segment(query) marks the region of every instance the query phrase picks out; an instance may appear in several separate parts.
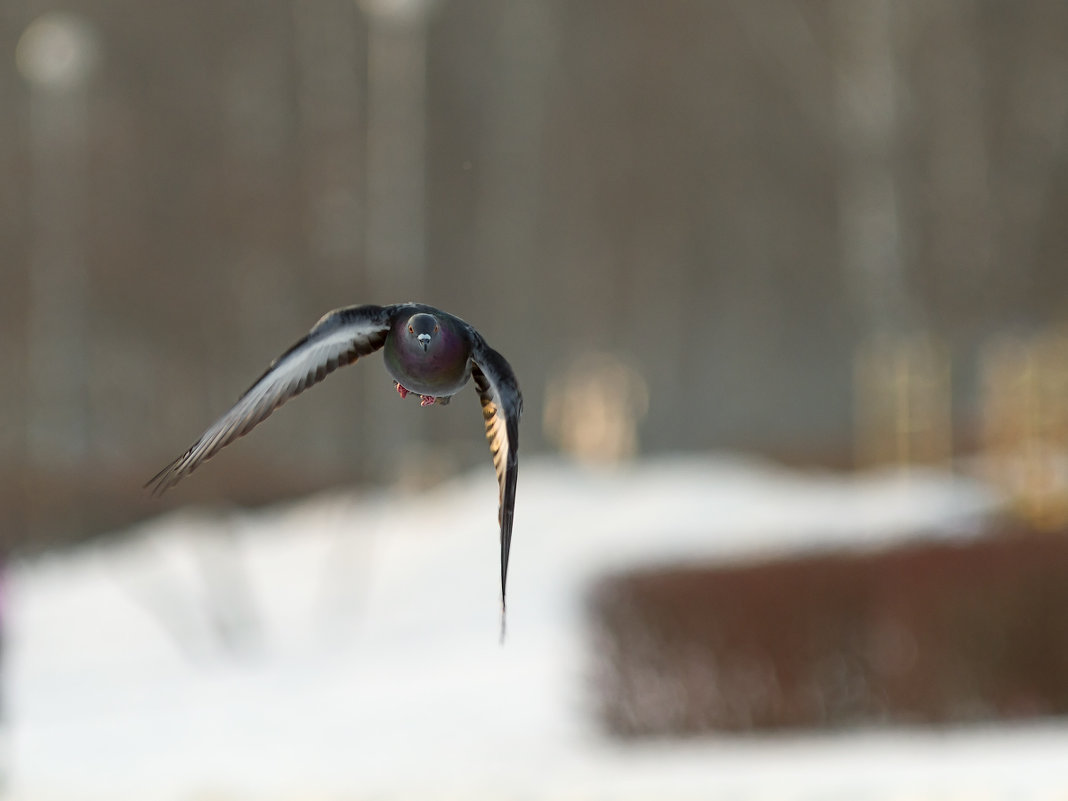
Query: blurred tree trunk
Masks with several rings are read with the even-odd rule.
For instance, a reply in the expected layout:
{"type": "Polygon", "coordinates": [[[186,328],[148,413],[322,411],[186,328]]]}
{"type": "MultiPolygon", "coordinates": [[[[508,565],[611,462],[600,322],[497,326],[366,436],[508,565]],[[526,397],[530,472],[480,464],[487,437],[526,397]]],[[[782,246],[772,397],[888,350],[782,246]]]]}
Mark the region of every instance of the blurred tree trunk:
{"type": "MultiPolygon", "coordinates": [[[[342,305],[384,301],[372,295],[365,264],[367,212],[364,188],[366,181],[366,28],[358,8],[349,0],[300,0],[292,5],[296,70],[296,112],[300,155],[299,210],[308,253],[306,265],[292,265],[297,271],[314,275],[314,280],[306,281],[310,304],[304,324],[309,326],[320,314],[342,305]]],[[[366,467],[363,416],[352,411],[362,411],[366,394],[361,388],[379,375],[363,364],[355,376],[345,371],[330,383],[346,385],[330,396],[329,414],[314,415],[300,427],[337,480],[352,480],[366,467]],[[339,437],[338,419],[346,422],[339,437]]]]}
{"type": "MultiPolygon", "coordinates": [[[[384,0],[356,0],[365,13],[368,25],[366,149],[366,218],[365,263],[369,303],[384,304],[424,300],[425,270],[426,159],[425,155],[427,0],[399,4],[384,0]]],[[[387,478],[401,467],[404,444],[419,440],[426,418],[405,419],[400,415],[413,409],[401,405],[396,395],[383,390],[382,372],[367,379],[365,392],[364,463],[366,476],[380,477],[385,467],[387,478]]]]}
{"type": "MultiPolygon", "coordinates": [[[[549,4],[507,0],[495,9],[496,28],[493,40],[494,61],[502,68],[489,85],[485,127],[480,137],[474,230],[468,233],[475,239],[474,262],[475,278],[470,288],[478,307],[493,311],[488,319],[478,321],[496,348],[515,354],[513,345],[553,323],[543,312],[553,306],[545,276],[544,251],[539,237],[543,188],[544,143],[550,75],[556,50],[556,24],[549,4]]],[[[545,384],[547,368],[544,359],[530,359],[514,363],[530,396],[530,388],[545,384]]],[[[526,428],[528,444],[539,438],[534,417],[526,428]]]]}
{"type": "Polygon", "coordinates": [[[833,79],[840,165],[838,170],[839,230],[842,263],[860,316],[873,332],[897,330],[912,322],[917,311],[910,302],[903,264],[901,220],[898,209],[901,200],[895,173],[898,126],[898,112],[895,53],[895,3],[890,0],[836,0],[832,7],[835,54],[833,79]]]}
{"type": "MultiPolygon", "coordinates": [[[[73,476],[88,465],[92,453],[90,409],[88,403],[90,314],[88,264],[90,82],[96,57],[93,32],[79,17],[57,13],[40,16],[22,32],[16,58],[28,85],[30,183],[28,200],[30,235],[26,345],[27,462],[31,473],[41,476],[73,476]]],[[[81,505],[79,486],[75,482],[66,486],[72,496],[40,500],[35,492],[27,495],[30,522],[43,529],[78,528],[81,505]]]]}

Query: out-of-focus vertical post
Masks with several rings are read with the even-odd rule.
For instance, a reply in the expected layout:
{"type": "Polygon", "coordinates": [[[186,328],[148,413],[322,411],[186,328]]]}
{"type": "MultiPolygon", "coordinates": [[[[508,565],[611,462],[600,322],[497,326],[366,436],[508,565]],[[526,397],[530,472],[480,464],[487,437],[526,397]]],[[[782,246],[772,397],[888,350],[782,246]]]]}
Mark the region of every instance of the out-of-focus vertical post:
{"type": "Polygon", "coordinates": [[[840,247],[848,285],[867,331],[855,354],[855,435],[857,463],[892,462],[905,466],[917,463],[948,463],[952,449],[949,351],[926,331],[908,292],[904,266],[900,198],[894,169],[898,136],[896,32],[892,0],[840,0],[832,7],[837,29],[835,59],[834,100],[842,154],[838,183],[840,247]]]}
{"type": "MultiPolygon", "coordinates": [[[[97,55],[93,32],[80,17],[53,11],[35,19],[23,32],[16,49],[17,67],[29,86],[30,229],[27,325],[26,436],[27,462],[32,475],[67,475],[85,464],[91,447],[88,404],[86,244],[89,83],[97,55]]],[[[59,502],[54,496],[49,509],[28,506],[29,525],[76,524],[76,505],[59,502]],[[58,520],[53,517],[61,507],[75,518],[58,520]]]]}
{"type": "Polygon", "coordinates": [[[431,0],[356,0],[368,19],[368,35],[366,169],[367,214],[366,269],[376,291],[406,294],[422,289],[425,269],[425,165],[427,15],[431,0]]]}
{"type": "Polygon", "coordinates": [[[857,305],[876,333],[900,328],[907,324],[910,312],[903,273],[898,195],[893,168],[894,148],[898,124],[891,0],[840,0],[832,7],[837,24],[834,88],[835,111],[842,157],[838,173],[839,225],[842,260],[857,305]]]}
{"type": "MultiPolygon", "coordinates": [[[[310,253],[307,269],[315,274],[315,285],[309,288],[309,297],[320,299],[316,312],[349,303],[374,301],[365,290],[362,270],[365,230],[364,186],[365,52],[362,16],[355,5],[341,10],[333,0],[296,0],[291,6],[297,67],[297,129],[302,197],[300,201],[310,253]]],[[[352,413],[354,390],[381,375],[365,364],[353,376],[344,378],[351,385],[338,391],[329,415],[305,423],[302,429],[314,443],[314,458],[335,476],[350,478],[360,469],[364,450],[362,418],[352,413]],[[351,421],[342,437],[337,435],[338,414],[351,421]]]]}
{"type": "MultiPolygon", "coordinates": [[[[428,14],[434,0],[355,0],[368,22],[368,44],[366,138],[366,199],[365,268],[369,302],[382,304],[423,299],[426,275],[425,210],[426,47],[428,14]]],[[[384,392],[381,381],[367,381],[364,466],[369,474],[393,467],[389,460],[406,438],[401,432],[418,426],[422,418],[402,419],[399,399],[384,392]]],[[[413,409],[402,409],[410,415],[413,409]]]]}
{"type": "Polygon", "coordinates": [[[983,452],[982,469],[985,478],[1001,489],[1010,502],[1010,508],[1032,526],[1040,530],[1061,531],[1068,523],[1068,331],[1054,329],[1027,336],[1002,336],[985,347],[980,360],[982,383],[983,452]]]}

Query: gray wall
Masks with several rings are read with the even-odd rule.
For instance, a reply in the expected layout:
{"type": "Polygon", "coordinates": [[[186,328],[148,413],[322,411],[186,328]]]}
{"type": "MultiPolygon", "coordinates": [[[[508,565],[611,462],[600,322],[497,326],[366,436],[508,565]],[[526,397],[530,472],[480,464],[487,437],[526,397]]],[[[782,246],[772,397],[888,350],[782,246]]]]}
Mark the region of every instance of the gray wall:
{"type": "MultiPolygon", "coordinates": [[[[955,360],[960,426],[970,425],[976,353],[998,331],[1035,330],[1065,319],[1068,197],[1065,138],[1068,103],[1068,4],[1061,2],[772,2],[438,0],[424,22],[371,18],[351,0],[89,0],[71,5],[96,41],[95,66],[74,91],[35,87],[17,59],[0,63],[0,360],[0,466],[4,529],[19,543],[82,536],[155,509],[139,498],[138,483],[183,449],[266,365],[330,307],[420,298],[468,318],[514,363],[527,396],[524,453],[548,449],[541,422],[546,383],[584,350],[612,351],[633,365],[649,385],[650,406],[639,435],[643,452],[730,447],[818,459],[850,451],[852,358],[857,343],[881,331],[929,331],[948,342],[955,360]]],[[[430,442],[439,470],[485,460],[474,397],[429,412],[396,403],[380,363],[336,375],[202,471],[177,498],[258,501],[360,479],[390,479],[407,470],[403,456],[430,442]]],[[[31,21],[63,4],[10,1],[0,6],[0,46],[12,53],[31,21]]]]}

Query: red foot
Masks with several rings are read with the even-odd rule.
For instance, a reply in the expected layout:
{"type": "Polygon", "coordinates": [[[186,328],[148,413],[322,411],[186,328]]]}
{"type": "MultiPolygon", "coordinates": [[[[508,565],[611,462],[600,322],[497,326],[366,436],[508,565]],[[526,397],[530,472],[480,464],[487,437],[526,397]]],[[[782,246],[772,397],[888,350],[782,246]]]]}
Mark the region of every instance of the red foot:
{"type": "Polygon", "coordinates": [[[420,406],[424,407],[432,405],[436,402],[436,398],[432,396],[422,395],[420,406]]]}
{"type": "Polygon", "coordinates": [[[406,397],[410,392],[400,384],[401,383],[394,381],[395,387],[398,393],[402,399],[406,397]]]}

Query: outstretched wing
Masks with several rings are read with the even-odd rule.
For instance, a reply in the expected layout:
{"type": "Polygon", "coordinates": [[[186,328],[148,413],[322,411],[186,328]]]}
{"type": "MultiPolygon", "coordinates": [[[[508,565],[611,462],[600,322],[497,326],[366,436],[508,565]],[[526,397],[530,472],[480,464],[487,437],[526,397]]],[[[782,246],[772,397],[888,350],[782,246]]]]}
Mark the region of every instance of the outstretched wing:
{"type": "Polygon", "coordinates": [[[522,408],[522,396],[515,376],[508,362],[498,353],[489,347],[476,332],[472,352],[472,373],[481,401],[486,435],[492,454],[499,485],[499,514],[501,553],[502,627],[503,635],[503,617],[518,468],[518,426],[522,408]]]}
{"type": "Polygon", "coordinates": [[[324,315],[308,334],[271,363],[267,370],[239,399],[235,405],[212,425],[184,454],[173,461],[146,483],[145,487],[151,487],[154,494],[160,494],[177,483],[227,445],[250,431],[286,401],[320,381],[333,371],[377,350],[383,346],[396,307],[365,305],[334,310],[324,315]]]}

